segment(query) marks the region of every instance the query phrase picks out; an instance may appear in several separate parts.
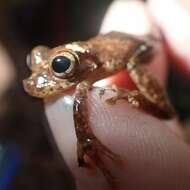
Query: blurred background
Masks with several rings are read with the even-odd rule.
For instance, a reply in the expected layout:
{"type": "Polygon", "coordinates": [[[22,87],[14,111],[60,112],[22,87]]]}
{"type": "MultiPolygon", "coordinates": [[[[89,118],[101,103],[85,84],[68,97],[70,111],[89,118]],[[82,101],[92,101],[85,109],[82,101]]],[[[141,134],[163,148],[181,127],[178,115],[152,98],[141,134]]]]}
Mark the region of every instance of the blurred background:
{"type": "MultiPolygon", "coordinates": [[[[12,151],[7,151],[5,155],[12,157],[11,163],[15,166],[10,172],[15,173],[14,177],[11,182],[7,177],[7,183],[12,190],[22,189],[33,190],[44,189],[48,190],[53,189],[59,190],[66,189],[74,189],[74,183],[58,151],[49,131],[47,121],[44,114],[43,105],[40,100],[34,99],[24,93],[22,86],[22,79],[30,74],[25,65],[25,59],[28,52],[35,46],[41,44],[47,45],[51,47],[68,42],[78,40],[84,40],[97,34],[103,17],[112,0],[100,0],[90,1],[80,0],[76,1],[64,0],[8,0],[6,1],[0,1],[0,43],[2,47],[2,51],[7,57],[9,64],[4,67],[8,68],[4,70],[0,62],[0,101],[1,105],[0,110],[0,143],[7,146],[12,151]],[[2,76],[6,78],[7,83],[3,88],[2,76]]],[[[190,91],[189,82],[181,73],[181,75],[173,68],[171,63],[170,69],[168,87],[168,92],[180,116],[181,120],[186,126],[190,118],[190,91]]]]}
{"type": "MultiPolygon", "coordinates": [[[[12,144],[16,145],[21,158],[19,166],[9,172],[16,173],[15,178],[7,179],[6,183],[10,185],[8,189],[17,190],[23,189],[32,190],[44,189],[48,190],[52,189],[61,190],[65,188],[68,190],[74,188],[74,184],[62,159],[57,150],[50,133],[49,132],[46,119],[44,115],[43,105],[41,101],[27,96],[23,90],[22,85],[22,79],[30,74],[25,64],[26,56],[34,46],[41,44],[47,45],[51,47],[67,42],[81,39],[81,41],[97,34],[103,17],[106,10],[111,2],[111,0],[81,1],[59,0],[8,0],[6,1],[0,1],[0,43],[7,51],[11,59],[9,68],[7,69],[8,81],[10,81],[0,99],[2,103],[0,114],[0,140],[1,144],[11,144],[12,151],[12,144]],[[11,67],[16,71],[10,73],[11,67]]],[[[13,154],[13,162],[17,155],[13,154]]],[[[1,179],[0,181],[0,190],[1,188],[1,179]]]]}

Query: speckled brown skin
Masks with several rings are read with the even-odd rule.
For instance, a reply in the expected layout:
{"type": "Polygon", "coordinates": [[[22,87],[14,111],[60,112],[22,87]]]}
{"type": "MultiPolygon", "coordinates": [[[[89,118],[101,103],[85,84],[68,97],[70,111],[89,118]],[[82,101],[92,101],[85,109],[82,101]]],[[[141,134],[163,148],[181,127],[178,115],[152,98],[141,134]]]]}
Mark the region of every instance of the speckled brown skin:
{"type": "MultiPolygon", "coordinates": [[[[92,131],[88,120],[87,99],[88,91],[92,88],[92,84],[97,81],[112,75],[122,70],[126,69],[137,88],[135,91],[129,91],[115,87],[110,89],[117,93],[116,96],[106,101],[113,104],[119,99],[126,99],[132,106],[148,111],[159,118],[166,119],[172,118],[175,114],[165,95],[164,91],[153,77],[145,68],[143,64],[147,62],[151,58],[153,47],[149,44],[145,43],[145,42],[127,34],[117,32],[113,32],[105,35],[100,35],[84,42],[77,42],[61,46],[51,49],[42,46],[35,48],[32,52],[30,67],[33,73],[29,78],[24,80],[24,88],[29,94],[36,97],[47,98],[58,96],[56,95],[63,96],[69,90],[73,89],[75,93],[74,105],[73,109],[76,135],[77,137],[78,160],[79,166],[83,167],[87,166],[88,160],[91,159],[100,170],[101,170],[112,187],[116,187],[113,176],[102,160],[102,154],[110,158],[114,161],[118,161],[120,159],[116,155],[107,149],[95,136],[92,131]],[[59,55],[69,56],[72,61],[72,70],[63,74],[64,77],[57,76],[55,72],[51,70],[52,60],[59,55]]],[[[107,89],[105,89],[100,91],[101,97],[107,89]]]]}

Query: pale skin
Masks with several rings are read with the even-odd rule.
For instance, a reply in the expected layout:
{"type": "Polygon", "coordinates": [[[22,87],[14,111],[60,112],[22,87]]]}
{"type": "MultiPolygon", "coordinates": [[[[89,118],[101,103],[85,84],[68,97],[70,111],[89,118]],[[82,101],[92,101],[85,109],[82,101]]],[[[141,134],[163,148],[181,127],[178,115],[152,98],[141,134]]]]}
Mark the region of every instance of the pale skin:
{"type": "Polygon", "coordinates": [[[30,95],[41,98],[50,99],[67,94],[74,91],[74,104],[73,109],[76,135],[77,137],[77,143],[78,165],[86,168],[91,161],[101,170],[109,183],[112,187],[116,187],[117,185],[114,180],[115,176],[106,168],[100,155],[105,155],[113,161],[120,164],[120,158],[104,146],[96,137],[91,129],[88,119],[88,112],[86,104],[89,89],[91,89],[94,82],[112,75],[118,72],[126,69],[133,82],[136,86],[136,90],[132,91],[128,91],[124,89],[120,89],[115,86],[105,88],[100,91],[100,97],[103,96],[106,90],[111,90],[116,92],[116,96],[106,100],[108,103],[113,104],[120,99],[124,99],[133,106],[144,111],[151,111],[151,113],[159,118],[166,119],[172,118],[175,114],[166,97],[163,90],[154,78],[145,68],[143,64],[148,63],[152,56],[153,52],[152,41],[145,42],[140,40],[135,37],[126,34],[115,32],[95,37],[87,41],[68,44],[51,49],[41,46],[34,48],[32,52],[28,63],[32,71],[32,75],[27,79],[24,80],[24,88],[30,95]],[[64,66],[59,66],[64,63],[64,66]]]}

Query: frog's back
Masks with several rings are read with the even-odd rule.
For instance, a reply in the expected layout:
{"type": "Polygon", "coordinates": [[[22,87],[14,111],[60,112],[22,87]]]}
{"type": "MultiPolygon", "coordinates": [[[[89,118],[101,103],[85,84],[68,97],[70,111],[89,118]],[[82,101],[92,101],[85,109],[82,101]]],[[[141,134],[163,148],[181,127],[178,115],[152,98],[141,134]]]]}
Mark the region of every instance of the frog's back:
{"type": "Polygon", "coordinates": [[[109,61],[120,64],[121,63],[123,63],[128,60],[135,51],[139,46],[140,45],[144,43],[144,42],[136,37],[125,33],[115,32],[111,32],[109,33],[104,35],[100,35],[93,38],[88,41],[88,47],[91,52],[97,56],[102,63],[105,63],[109,61]]]}

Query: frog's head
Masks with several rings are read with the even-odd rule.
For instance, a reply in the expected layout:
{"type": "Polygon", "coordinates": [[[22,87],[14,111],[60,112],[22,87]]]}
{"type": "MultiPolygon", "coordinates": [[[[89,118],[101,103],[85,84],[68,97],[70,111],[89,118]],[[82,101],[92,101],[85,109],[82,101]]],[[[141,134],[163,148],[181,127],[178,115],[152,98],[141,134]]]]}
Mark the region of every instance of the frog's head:
{"type": "Polygon", "coordinates": [[[25,79],[23,82],[25,91],[32,96],[42,98],[46,98],[52,96],[58,95],[67,91],[71,89],[78,84],[86,74],[87,70],[93,69],[87,64],[89,63],[83,64],[80,63],[82,58],[85,53],[86,52],[82,52],[82,49],[77,49],[76,45],[60,46],[50,49],[44,46],[39,46],[33,49],[31,53],[27,58],[27,64],[30,69],[32,73],[29,78],[25,79]]]}

